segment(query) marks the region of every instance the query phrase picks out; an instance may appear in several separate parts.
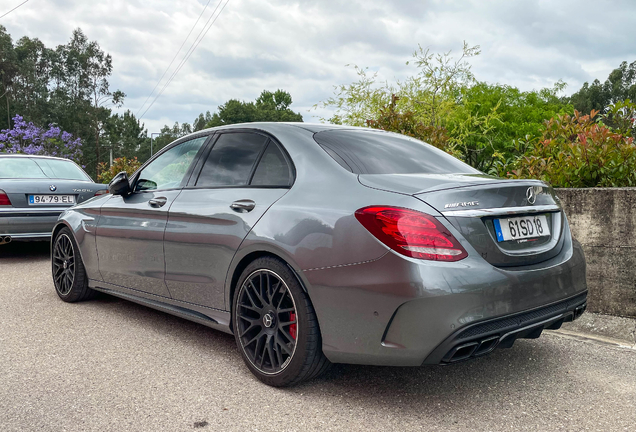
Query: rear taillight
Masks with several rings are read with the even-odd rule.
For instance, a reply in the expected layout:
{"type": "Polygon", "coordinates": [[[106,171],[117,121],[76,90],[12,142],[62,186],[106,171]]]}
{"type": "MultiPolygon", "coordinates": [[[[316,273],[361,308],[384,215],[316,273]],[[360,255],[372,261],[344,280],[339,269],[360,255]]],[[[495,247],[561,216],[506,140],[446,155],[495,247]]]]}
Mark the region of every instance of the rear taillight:
{"type": "Polygon", "coordinates": [[[469,255],[453,235],[437,220],[432,216],[412,210],[397,207],[371,206],[357,210],[355,214],[358,221],[379,240],[393,250],[403,255],[415,258],[440,261],[458,261],[469,255]]]}
{"type": "Polygon", "coordinates": [[[12,205],[10,200],[6,193],[2,190],[0,190],[0,206],[10,206],[12,205]]]}
{"type": "Polygon", "coordinates": [[[95,192],[94,196],[97,196],[107,194],[109,193],[108,189],[101,189],[103,190],[99,190],[95,192]]]}

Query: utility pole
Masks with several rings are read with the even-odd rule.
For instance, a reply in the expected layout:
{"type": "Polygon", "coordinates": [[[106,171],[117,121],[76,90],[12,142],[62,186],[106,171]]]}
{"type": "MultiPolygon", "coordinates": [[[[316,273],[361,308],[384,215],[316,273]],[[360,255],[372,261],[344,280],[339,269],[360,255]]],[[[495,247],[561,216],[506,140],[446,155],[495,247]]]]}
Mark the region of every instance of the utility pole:
{"type": "Polygon", "coordinates": [[[151,148],[150,157],[152,157],[153,153],[153,147],[154,135],[161,135],[161,133],[151,133],[151,148]]]}

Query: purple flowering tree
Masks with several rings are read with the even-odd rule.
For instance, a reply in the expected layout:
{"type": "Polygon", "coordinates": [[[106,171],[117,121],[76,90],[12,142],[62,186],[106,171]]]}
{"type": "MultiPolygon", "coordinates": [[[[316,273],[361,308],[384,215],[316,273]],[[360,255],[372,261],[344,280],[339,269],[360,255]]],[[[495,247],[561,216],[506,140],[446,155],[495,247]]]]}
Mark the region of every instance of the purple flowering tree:
{"type": "Polygon", "coordinates": [[[20,153],[34,155],[44,155],[68,158],[78,162],[82,155],[82,143],[80,138],[74,138],[72,134],[62,130],[58,127],[51,124],[48,130],[36,126],[31,122],[26,122],[21,115],[17,115],[13,118],[14,128],[0,131],[0,152],[15,153],[20,153]]]}

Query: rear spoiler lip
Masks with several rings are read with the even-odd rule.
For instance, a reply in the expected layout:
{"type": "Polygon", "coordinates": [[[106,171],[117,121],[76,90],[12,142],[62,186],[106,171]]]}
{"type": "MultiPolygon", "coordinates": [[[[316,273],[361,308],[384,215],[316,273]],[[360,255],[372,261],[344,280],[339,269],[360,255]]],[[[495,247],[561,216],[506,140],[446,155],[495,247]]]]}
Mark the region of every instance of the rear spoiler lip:
{"type": "MultiPolygon", "coordinates": [[[[358,182],[364,186],[373,189],[386,191],[420,198],[426,194],[463,188],[486,187],[494,187],[510,185],[523,185],[549,187],[545,182],[535,179],[506,179],[484,176],[473,176],[476,177],[484,177],[484,181],[469,181],[470,175],[440,175],[414,174],[419,177],[424,181],[430,181],[434,183],[427,186],[419,187],[412,184],[405,183],[401,183],[394,185],[376,181],[384,176],[383,174],[357,174],[358,182]]],[[[389,178],[393,177],[397,179],[403,176],[412,176],[409,174],[386,174],[389,178]]]]}
{"type": "Polygon", "coordinates": [[[494,216],[509,215],[533,213],[557,212],[562,210],[560,206],[556,205],[541,205],[537,206],[502,207],[497,208],[475,209],[456,210],[442,211],[441,213],[446,217],[475,217],[494,216]]]}
{"type": "Polygon", "coordinates": [[[427,189],[414,193],[413,196],[419,196],[431,193],[456,189],[467,188],[480,187],[484,188],[497,187],[501,185],[512,185],[516,184],[521,185],[550,187],[546,183],[540,180],[532,179],[498,179],[491,182],[476,183],[468,182],[463,182],[449,183],[446,185],[437,185],[427,189]]]}

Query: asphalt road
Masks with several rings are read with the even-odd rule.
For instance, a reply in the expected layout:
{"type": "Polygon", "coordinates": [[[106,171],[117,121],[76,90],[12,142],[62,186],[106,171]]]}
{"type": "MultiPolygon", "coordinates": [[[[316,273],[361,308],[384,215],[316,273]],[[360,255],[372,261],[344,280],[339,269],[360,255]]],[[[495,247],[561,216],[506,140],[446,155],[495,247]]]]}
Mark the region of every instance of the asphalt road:
{"type": "Polygon", "coordinates": [[[518,340],[513,349],[499,350],[485,358],[448,367],[393,368],[335,365],[324,377],[292,389],[272,389],[252,378],[237,352],[232,337],[191,322],[105,295],[87,303],[67,304],[58,299],[52,286],[47,245],[11,245],[0,247],[0,431],[200,431],[371,430],[508,431],[513,430],[636,431],[636,351],[557,335],[551,332],[536,340],[518,340]]]}

